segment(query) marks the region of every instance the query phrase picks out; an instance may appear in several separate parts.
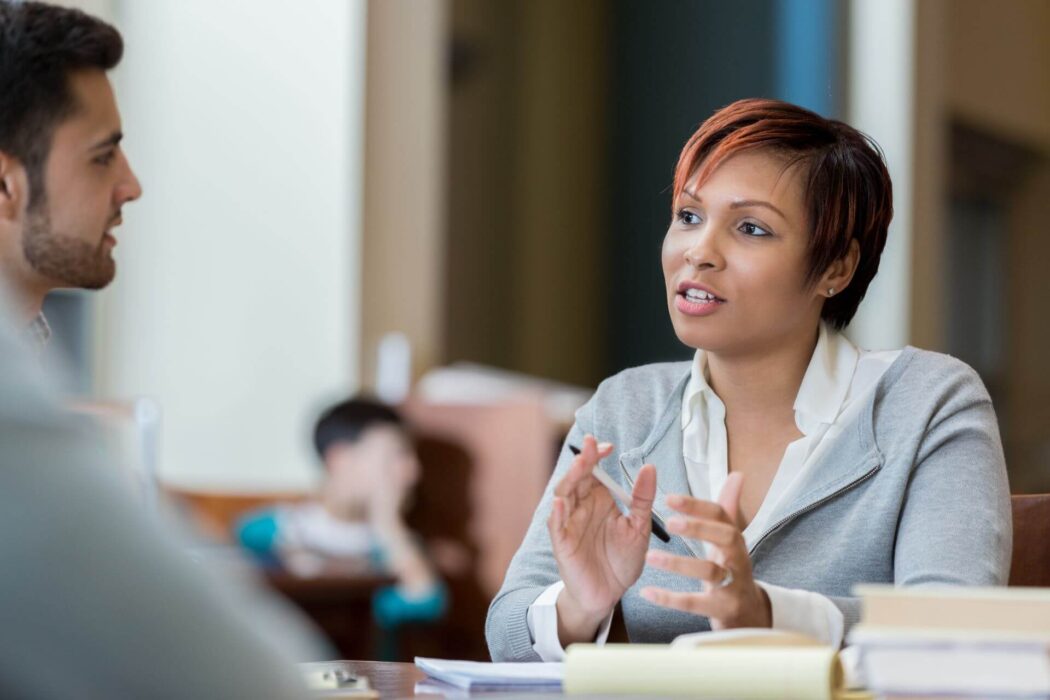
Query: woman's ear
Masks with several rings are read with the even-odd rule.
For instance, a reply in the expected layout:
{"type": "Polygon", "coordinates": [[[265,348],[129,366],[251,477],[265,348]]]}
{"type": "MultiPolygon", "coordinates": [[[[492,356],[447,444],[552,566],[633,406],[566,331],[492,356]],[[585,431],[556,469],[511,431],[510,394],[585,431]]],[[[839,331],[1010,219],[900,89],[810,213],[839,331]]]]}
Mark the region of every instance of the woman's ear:
{"type": "Polygon", "coordinates": [[[831,263],[818,284],[816,292],[820,295],[830,298],[842,292],[850,283],[859,263],[860,254],[858,240],[851,239],[847,253],[841,258],[831,263]]]}
{"type": "Polygon", "coordinates": [[[19,160],[4,152],[0,151],[0,221],[13,221],[19,218],[23,210],[28,194],[28,181],[24,167],[19,160]]]}

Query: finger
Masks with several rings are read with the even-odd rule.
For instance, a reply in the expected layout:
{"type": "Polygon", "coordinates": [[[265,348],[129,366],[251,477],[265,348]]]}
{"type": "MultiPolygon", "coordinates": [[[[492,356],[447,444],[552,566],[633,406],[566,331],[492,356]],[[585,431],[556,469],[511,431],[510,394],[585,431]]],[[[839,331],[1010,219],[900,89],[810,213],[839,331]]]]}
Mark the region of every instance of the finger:
{"type": "Polygon", "coordinates": [[[562,538],[566,524],[565,507],[565,500],[559,497],[554,497],[552,501],[551,515],[548,519],[548,526],[549,532],[553,540],[559,540],[562,538]]]}
{"type": "Polygon", "coordinates": [[[581,454],[575,457],[566,473],[555,487],[554,494],[560,497],[568,497],[572,495],[585,496],[589,491],[591,486],[588,482],[592,480],[591,473],[594,463],[586,460],[585,453],[581,451],[581,454]]]}
{"type": "Polygon", "coordinates": [[[639,472],[633,488],[630,506],[630,515],[635,518],[639,518],[645,521],[649,521],[656,490],[656,471],[654,465],[645,464],[639,472]]]}
{"type": "Polygon", "coordinates": [[[640,590],[640,595],[653,604],[692,613],[698,615],[710,616],[712,610],[717,610],[718,606],[711,599],[710,594],[704,593],[696,593],[676,592],[661,588],[650,586],[646,586],[640,590]]]}
{"type": "Polygon", "coordinates": [[[675,556],[659,550],[649,550],[646,559],[648,564],[667,571],[717,585],[726,579],[726,568],[709,560],[692,557],[675,556]]]}
{"type": "Polygon", "coordinates": [[[744,541],[738,527],[722,522],[675,516],[667,520],[667,528],[670,532],[694,539],[709,542],[723,549],[732,549],[741,546],[744,541]]]}
{"type": "Polygon", "coordinates": [[[723,506],[718,503],[699,499],[685,495],[675,494],[667,497],[666,502],[670,508],[686,515],[697,518],[720,521],[729,524],[735,524],[729,516],[723,506]]]}
{"type": "Polygon", "coordinates": [[[718,503],[726,512],[732,523],[738,526],[741,524],[740,503],[740,499],[743,487],[744,477],[743,473],[736,472],[729,475],[722,489],[718,499],[718,503]]]}

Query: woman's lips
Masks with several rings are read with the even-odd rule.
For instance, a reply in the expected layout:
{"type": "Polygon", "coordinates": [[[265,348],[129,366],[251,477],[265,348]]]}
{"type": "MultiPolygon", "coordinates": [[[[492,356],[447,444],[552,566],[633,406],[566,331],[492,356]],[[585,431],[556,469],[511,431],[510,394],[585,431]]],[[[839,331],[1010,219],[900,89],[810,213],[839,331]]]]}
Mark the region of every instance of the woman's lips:
{"type": "Polygon", "coordinates": [[[675,295],[675,308],[682,313],[691,316],[706,316],[715,313],[718,309],[725,301],[716,299],[694,300],[689,300],[683,292],[675,295]]]}

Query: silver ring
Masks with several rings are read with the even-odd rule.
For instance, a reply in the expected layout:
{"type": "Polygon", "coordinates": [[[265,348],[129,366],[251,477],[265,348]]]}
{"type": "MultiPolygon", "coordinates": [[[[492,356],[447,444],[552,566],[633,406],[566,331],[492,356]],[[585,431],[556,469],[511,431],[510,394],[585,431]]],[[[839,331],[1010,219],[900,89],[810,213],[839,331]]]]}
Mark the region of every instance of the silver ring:
{"type": "Polygon", "coordinates": [[[734,579],[733,573],[730,569],[726,568],[725,573],[721,581],[719,581],[716,585],[717,588],[723,588],[733,583],[734,579]]]}

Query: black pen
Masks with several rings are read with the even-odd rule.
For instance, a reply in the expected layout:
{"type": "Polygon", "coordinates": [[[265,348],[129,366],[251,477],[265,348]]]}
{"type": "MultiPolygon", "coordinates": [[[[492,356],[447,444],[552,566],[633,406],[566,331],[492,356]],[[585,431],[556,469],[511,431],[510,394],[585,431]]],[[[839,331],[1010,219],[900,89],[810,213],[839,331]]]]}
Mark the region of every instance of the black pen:
{"type": "MultiPolygon", "coordinates": [[[[630,494],[608,476],[605,472],[601,470],[600,466],[596,465],[592,472],[596,479],[601,483],[614,495],[624,502],[625,505],[629,507],[632,499],[630,494]]],[[[652,532],[661,540],[666,543],[670,542],[670,537],[665,528],[660,517],[655,511],[651,511],[651,522],[652,532]]],[[[570,444],[567,446],[574,455],[580,455],[580,448],[570,444]]]]}

